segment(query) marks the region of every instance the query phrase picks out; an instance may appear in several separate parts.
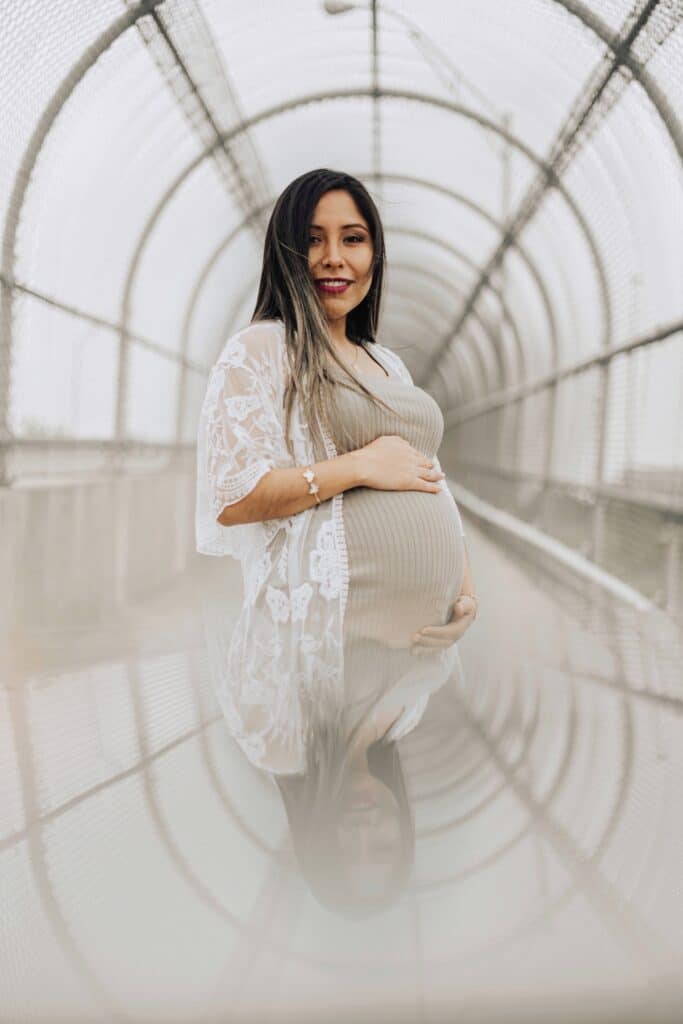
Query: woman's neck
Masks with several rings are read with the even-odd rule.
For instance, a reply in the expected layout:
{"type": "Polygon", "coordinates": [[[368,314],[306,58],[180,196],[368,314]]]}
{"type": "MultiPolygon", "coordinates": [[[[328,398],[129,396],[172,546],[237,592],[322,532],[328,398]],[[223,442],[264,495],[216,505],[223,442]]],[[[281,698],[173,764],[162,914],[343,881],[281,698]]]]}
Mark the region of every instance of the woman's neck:
{"type": "Polygon", "coordinates": [[[348,348],[349,344],[352,344],[346,336],[346,316],[333,321],[328,321],[329,331],[331,339],[335,345],[342,349],[348,348]]]}

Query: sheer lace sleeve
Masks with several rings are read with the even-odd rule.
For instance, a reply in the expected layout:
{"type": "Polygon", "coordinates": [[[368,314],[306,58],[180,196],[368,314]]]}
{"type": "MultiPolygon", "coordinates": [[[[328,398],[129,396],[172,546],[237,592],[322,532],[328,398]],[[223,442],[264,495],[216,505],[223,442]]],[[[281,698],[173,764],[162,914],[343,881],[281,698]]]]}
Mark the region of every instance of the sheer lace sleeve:
{"type": "MultiPolygon", "coordinates": [[[[413,378],[403,360],[394,350],[390,349],[385,346],[381,346],[382,351],[401,379],[407,383],[414,384],[413,378]]],[[[464,528],[459,508],[448,486],[445,477],[440,480],[439,485],[442,491],[448,494],[453,506],[458,522],[461,535],[465,536],[464,528]]],[[[441,467],[438,457],[435,454],[434,458],[435,468],[442,472],[441,467]]]]}
{"type": "Polygon", "coordinates": [[[203,553],[241,557],[245,543],[259,524],[241,524],[237,526],[223,526],[216,520],[225,506],[235,504],[249,494],[269,470],[293,464],[285,445],[282,402],[284,385],[281,337],[276,325],[264,321],[250,325],[229,338],[210,373],[199,420],[197,443],[197,549],[203,553]]]}
{"type": "Polygon", "coordinates": [[[241,594],[232,573],[219,573],[201,595],[209,673],[229,730],[253,765],[275,773],[298,774],[306,769],[307,743],[326,714],[341,714],[344,699],[343,618],[348,576],[341,510],[341,493],[294,515],[225,527],[216,521],[223,507],[244,499],[270,470],[314,462],[308,426],[300,401],[294,403],[291,422],[292,456],[287,449],[284,434],[284,400],[288,369],[285,328],[281,320],[253,323],[228,339],[210,374],[199,422],[197,452],[197,550],[206,555],[230,555],[239,560],[242,580],[241,594]]]}

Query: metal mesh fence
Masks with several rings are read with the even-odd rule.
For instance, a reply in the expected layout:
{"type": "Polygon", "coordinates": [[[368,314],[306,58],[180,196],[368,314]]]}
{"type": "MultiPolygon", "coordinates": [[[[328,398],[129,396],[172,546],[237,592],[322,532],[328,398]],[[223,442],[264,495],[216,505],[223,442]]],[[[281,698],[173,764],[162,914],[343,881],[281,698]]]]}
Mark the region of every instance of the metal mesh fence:
{"type": "Polygon", "coordinates": [[[49,1018],[58,992],[75,1019],[126,1019],[139,1008],[191,1020],[210,985],[217,1018],[263,996],[256,986],[290,962],[292,985],[317,995],[332,963],[340,1000],[369,975],[411,989],[422,1018],[426,1001],[469,979],[473,1004],[507,966],[511,992],[519,992],[518,970],[552,975],[568,934],[624,984],[637,962],[661,979],[666,949],[680,953],[680,796],[680,637],[673,619],[683,616],[683,6],[682,0],[425,0],[374,5],[353,4],[333,18],[317,0],[231,4],[221,0],[0,1],[0,231],[0,617],[3,621],[0,702],[3,1008],[16,1020],[49,1018]],[[387,232],[388,272],[380,340],[402,353],[416,380],[438,398],[447,425],[441,461],[470,506],[491,641],[468,649],[467,692],[431,706],[425,729],[405,747],[420,845],[416,904],[403,906],[367,960],[354,932],[327,932],[310,907],[302,917],[272,803],[224,741],[194,620],[171,587],[192,561],[193,442],[207,371],[229,332],[244,324],[254,305],[265,220],[276,196],[300,171],[325,164],[358,174],[376,197],[387,232]],[[630,584],[670,615],[614,598],[562,560],[566,552],[525,542],[525,522],[630,584]],[[146,957],[122,918],[134,890],[146,957]],[[477,498],[517,517],[515,525],[476,515],[477,498]],[[225,879],[231,857],[244,869],[225,879]]]}

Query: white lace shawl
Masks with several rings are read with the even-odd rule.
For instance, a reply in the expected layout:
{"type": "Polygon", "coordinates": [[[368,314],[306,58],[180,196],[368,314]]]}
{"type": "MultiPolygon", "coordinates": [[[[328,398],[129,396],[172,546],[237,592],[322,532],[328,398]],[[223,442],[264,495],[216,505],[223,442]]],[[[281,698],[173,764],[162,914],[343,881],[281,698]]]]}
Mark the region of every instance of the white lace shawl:
{"type": "MultiPolygon", "coordinates": [[[[211,371],[199,419],[197,442],[196,551],[208,555],[233,557],[241,563],[244,602],[236,622],[218,604],[204,617],[211,673],[217,697],[231,732],[253,764],[272,772],[293,773],[305,770],[302,697],[314,695],[317,701],[328,687],[336,695],[343,690],[343,624],[349,579],[342,511],[343,493],[292,516],[226,527],[216,521],[223,508],[244,498],[270,470],[315,462],[310,434],[298,402],[294,406],[291,429],[295,460],[291,459],[285,443],[283,398],[288,370],[282,321],[270,320],[251,324],[229,337],[211,371]]],[[[393,727],[389,738],[398,739],[417,724],[429,699],[427,694],[408,707],[393,727]]],[[[412,384],[410,373],[397,353],[375,342],[371,351],[400,378],[412,384]]],[[[443,656],[444,677],[453,666],[457,653],[455,644],[443,656]]],[[[328,434],[324,438],[329,459],[338,454],[328,434]]]]}

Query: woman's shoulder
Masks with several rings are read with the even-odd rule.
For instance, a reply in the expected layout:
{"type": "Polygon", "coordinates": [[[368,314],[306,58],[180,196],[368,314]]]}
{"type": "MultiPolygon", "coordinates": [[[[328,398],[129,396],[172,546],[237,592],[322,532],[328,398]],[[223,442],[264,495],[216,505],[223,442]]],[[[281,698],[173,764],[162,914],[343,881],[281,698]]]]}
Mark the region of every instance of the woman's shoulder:
{"type": "Polygon", "coordinates": [[[279,345],[284,337],[284,325],[281,320],[273,319],[264,319],[252,321],[232,331],[225,341],[223,351],[237,342],[240,342],[251,349],[256,349],[279,345]]]}
{"type": "Polygon", "coordinates": [[[412,377],[406,365],[400,355],[394,350],[378,342],[373,342],[369,347],[369,352],[378,354],[398,378],[412,384],[412,377]]]}
{"type": "Polygon", "coordinates": [[[225,341],[216,361],[216,366],[238,366],[256,368],[262,366],[266,367],[280,362],[284,348],[284,325],[281,320],[269,319],[254,321],[231,332],[225,341]]]}

